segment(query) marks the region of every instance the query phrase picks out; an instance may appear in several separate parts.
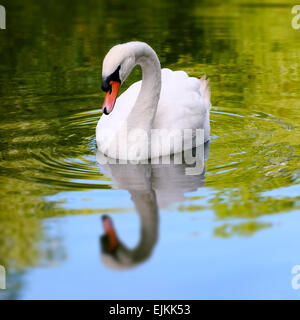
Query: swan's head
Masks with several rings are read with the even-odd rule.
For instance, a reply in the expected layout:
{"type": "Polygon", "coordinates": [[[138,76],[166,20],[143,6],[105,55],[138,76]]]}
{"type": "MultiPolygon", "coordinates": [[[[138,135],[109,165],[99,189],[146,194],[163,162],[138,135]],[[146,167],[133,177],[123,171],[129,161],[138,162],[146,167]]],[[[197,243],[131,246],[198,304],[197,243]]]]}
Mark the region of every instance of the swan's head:
{"type": "Polygon", "coordinates": [[[101,257],[102,261],[108,268],[116,270],[128,269],[134,267],[135,265],[130,256],[130,253],[126,247],[119,240],[116,232],[114,228],[113,223],[110,217],[105,214],[102,218],[102,222],[104,233],[100,238],[100,243],[102,251],[101,257]]]}
{"type": "Polygon", "coordinates": [[[154,229],[153,231],[150,225],[150,229],[147,236],[145,233],[146,226],[142,228],[142,232],[140,241],[134,249],[130,249],[124,245],[118,237],[113,225],[113,223],[110,217],[105,214],[102,218],[102,223],[104,234],[100,236],[101,258],[102,261],[105,266],[111,269],[118,270],[122,270],[134,268],[144,261],[145,261],[149,258],[156,243],[157,239],[157,216],[156,214],[153,220],[154,225],[154,229]]]}
{"type": "Polygon", "coordinates": [[[105,99],[103,105],[103,110],[104,114],[108,115],[113,109],[118,93],[120,85],[123,83],[131,72],[136,63],[135,58],[135,54],[133,46],[133,43],[126,43],[117,45],[110,49],[105,57],[103,62],[102,75],[102,90],[106,92],[105,99]]]}

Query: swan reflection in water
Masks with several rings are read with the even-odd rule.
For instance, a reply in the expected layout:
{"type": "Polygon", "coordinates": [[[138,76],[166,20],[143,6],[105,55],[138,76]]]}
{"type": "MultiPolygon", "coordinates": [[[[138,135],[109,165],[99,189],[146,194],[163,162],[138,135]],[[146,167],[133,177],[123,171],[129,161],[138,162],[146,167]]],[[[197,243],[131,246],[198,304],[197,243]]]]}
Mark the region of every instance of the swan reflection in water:
{"type": "MultiPolygon", "coordinates": [[[[195,191],[204,185],[205,173],[204,168],[201,174],[191,175],[186,175],[186,169],[194,166],[185,163],[179,164],[174,164],[174,157],[171,158],[171,164],[102,164],[104,155],[99,151],[97,151],[97,159],[106,175],[113,181],[113,189],[119,189],[128,190],[130,194],[136,210],[140,217],[140,238],[138,243],[135,248],[131,249],[127,248],[120,240],[114,227],[112,219],[106,215],[102,216],[102,224],[104,233],[100,238],[101,255],[102,261],[107,267],[118,270],[125,269],[129,269],[138,265],[146,260],[150,257],[158,238],[159,210],[167,207],[173,203],[185,200],[185,193],[195,191]]],[[[204,162],[207,161],[209,150],[209,142],[204,144],[204,162]]],[[[194,148],[193,155],[197,152],[194,148]]]]}

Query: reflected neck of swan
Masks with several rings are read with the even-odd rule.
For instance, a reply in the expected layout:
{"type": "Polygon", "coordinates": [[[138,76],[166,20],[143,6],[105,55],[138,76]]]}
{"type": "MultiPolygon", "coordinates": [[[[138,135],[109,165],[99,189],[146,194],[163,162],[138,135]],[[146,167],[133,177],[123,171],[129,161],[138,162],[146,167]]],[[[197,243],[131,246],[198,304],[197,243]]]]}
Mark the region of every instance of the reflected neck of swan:
{"type": "Polygon", "coordinates": [[[136,210],[139,214],[140,218],[141,229],[140,234],[140,238],[139,242],[135,248],[127,251],[128,256],[130,257],[130,261],[134,264],[136,264],[147,259],[150,255],[157,241],[158,235],[158,209],[156,197],[154,190],[150,189],[152,190],[130,191],[132,201],[134,202],[136,210]]]}

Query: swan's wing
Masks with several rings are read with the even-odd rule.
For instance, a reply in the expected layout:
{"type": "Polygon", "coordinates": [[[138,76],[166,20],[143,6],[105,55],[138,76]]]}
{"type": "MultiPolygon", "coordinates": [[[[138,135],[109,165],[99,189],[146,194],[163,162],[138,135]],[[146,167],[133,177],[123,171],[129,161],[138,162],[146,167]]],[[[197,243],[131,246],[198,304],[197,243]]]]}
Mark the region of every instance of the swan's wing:
{"type": "Polygon", "coordinates": [[[172,71],[169,69],[162,69],[162,88],[157,112],[154,123],[154,128],[180,129],[184,129],[188,128],[193,129],[202,128],[207,129],[209,122],[209,111],[211,106],[210,99],[210,91],[208,81],[204,78],[198,79],[194,77],[189,77],[185,71],[172,71]]]}
{"type": "MultiPolygon", "coordinates": [[[[209,121],[209,111],[211,106],[210,99],[210,91],[207,78],[203,77],[200,79],[193,77],[189,77],[185,71],[174,71],[164,68],[162,71],[162,87],[156,115],[153,126],[153,128],[163,128],[170,129],[175,128],[179,129],[192,128],[204,128],[209,121]]],[[[140,91],[142,81],[138,81],[133,84],[123,93],[117,98],[115,106],[109,117],[101,117],[99,124],[102,129],[111,128],[112,123],[116,129],[127,118],[133,107],[140,91]]]]}

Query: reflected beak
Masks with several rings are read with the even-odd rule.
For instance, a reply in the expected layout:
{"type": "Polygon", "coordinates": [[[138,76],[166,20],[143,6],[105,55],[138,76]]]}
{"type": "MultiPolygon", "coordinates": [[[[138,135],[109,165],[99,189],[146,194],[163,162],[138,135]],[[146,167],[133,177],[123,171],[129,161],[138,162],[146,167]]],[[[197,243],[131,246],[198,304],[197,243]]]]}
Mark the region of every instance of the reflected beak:
{"type": "Polygon", "coordinates": [[[113,110],[118,93],[120,85],[120,82],[116,81],[111,81],[109,82],[110,88],[107,92],[105,97],[102,109],[104,114],[107,115],[113,110]]]}
{"type": "Polygon", "coordinates": [[[108,242],[106,250],[110,252],[112,252],[118,247],[119,243],[116,232],[115,232],[111,218],[105,215],[105,216],[102,217],[102,223],[105,234],[105,235],[108,239],[108,242]]]}

